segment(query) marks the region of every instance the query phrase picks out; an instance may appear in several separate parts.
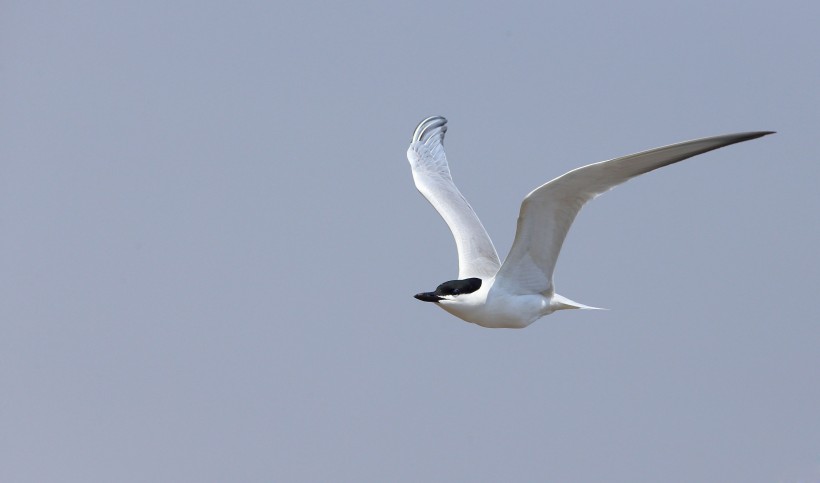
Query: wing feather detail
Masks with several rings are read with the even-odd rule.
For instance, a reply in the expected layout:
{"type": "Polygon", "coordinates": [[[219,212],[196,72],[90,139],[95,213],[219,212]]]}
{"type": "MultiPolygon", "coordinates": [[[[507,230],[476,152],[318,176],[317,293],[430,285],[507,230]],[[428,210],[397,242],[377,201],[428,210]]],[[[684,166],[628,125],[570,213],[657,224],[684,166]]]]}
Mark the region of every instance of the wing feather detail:
{"type": "Polygon", "coordinates": [[[424,120],[415,129],[407,155],[411,168],[416,188],[432,205],[446,222],[452,233],[457,247],[459,263],[459,279],[476,277],[486,279],[495,275],[501,265],[496,251],[490,238],[475,212],[455,185],[452,179],[443,145],[443,141],[447,128],[447,121],[443,117],[435,116],[424,120]]]}
{"type": "Polygon", "coordinates": [[[577,168],[539,187],[527,195],[521,205],[515,238],[511,249],[497,275],[495,284],[509,293],[527,294],[536,293],[553,294],[553,272],[564,240],[577,214],[588,201],[630,179],[653,170],[679,162],[691,157],[733,144],[758,138],[773,132],[740,133],[704,138],[675,144],[577,168]]]}

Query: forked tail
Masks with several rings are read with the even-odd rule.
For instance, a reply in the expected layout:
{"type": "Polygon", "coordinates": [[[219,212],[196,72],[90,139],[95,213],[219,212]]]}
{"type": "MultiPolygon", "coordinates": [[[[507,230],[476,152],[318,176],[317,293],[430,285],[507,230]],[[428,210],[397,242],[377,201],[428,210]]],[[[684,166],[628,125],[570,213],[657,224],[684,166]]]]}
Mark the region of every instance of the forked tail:
{"type": "Polygon", "coordinates": [[[554,310],[573,309],[607,310],[607,309],[589,306],[573,301],[567,298],[557,294],[553,294],[550,304],[554,310]]]}

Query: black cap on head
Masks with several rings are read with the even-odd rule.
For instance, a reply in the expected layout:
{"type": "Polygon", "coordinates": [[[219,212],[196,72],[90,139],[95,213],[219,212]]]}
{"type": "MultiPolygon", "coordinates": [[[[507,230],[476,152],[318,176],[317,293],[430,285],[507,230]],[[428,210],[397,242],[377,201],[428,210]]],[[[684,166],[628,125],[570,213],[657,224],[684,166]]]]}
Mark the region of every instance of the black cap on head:
{"type": "Polygon", "coordinates": [[[429,292],[416,294],[414,297],[425,302],[437,302],[444,299],[443,296],[454,296],[472,293],[478,290],[482,284],[482,280],[478,278],[469,278],[462,280],[453,280],[440,284],[434,292],[429,292]]]}

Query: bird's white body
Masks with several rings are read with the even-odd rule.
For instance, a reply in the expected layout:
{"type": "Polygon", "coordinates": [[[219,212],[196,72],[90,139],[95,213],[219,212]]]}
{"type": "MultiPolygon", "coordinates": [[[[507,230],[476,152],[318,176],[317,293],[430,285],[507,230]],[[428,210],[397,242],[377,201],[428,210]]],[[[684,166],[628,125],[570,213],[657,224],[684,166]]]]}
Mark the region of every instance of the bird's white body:
{"type": "Polygon", "coordinates": [[[473,210],[453,183],[443,146],[447,125],[443,117],[431,117],[421,122],[416,129],[407,153],[416,186],[440,214],[451,229],[457,245],[459,260],[459,279],[443,283],[433,292],[417,294],[416,299],[435,303],[448,312],[466,321],[488,328],[523,328],[540,318],[560,309],[596,309],[555,294],[553,283],[553,270],[565,237],[575,217],[586,202],[633,177],[724,146],[760,137],[772,132],[751,132],[705,138],[672,145],[577,168],[539,187],[526,196],[522,203],[514,243],[502,266],[489,236],[473,210]]]}
{"type": "Polygon", "coordinates": [[[468,294],[462,294],[451,300],[445,298],[437,303],[440,307],[451,314],[466,321],[488,328],[525,328],[541,317],[548,315],[557,310],[582,308],[602,310],[598,308],[581,305],[557,294],[512,294],[507,292],[495,285],[495,277],[482,284],[481,288],[475,292],[468,294]]]}
{"type": "Polygon", "coordinates": [[[540,294],[508,294],[494,286],[494,277],[485,282],[478,291],[467,294],[459,295],[453,300],[444,299],[437,303],[441,308],[455,316],[478,325],[491,328],[524,328],[539,318],[550,313],[554,310],[550,304],[550,298],[540,294]]]}

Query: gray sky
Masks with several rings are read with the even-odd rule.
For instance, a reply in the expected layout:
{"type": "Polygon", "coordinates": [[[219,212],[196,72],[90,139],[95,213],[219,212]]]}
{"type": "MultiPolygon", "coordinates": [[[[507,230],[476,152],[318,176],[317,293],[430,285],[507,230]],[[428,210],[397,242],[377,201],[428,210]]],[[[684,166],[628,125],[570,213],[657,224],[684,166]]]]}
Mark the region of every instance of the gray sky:
{"type": "Polygon", "coordinates": [[[818,2],[504,2],[479,6],[471,2],[339,2],[3,2],[0,35],[0,480],[20,482],[322,481],[379,482],[461,481],[766,482],[820,481],[820,367],[818,140],[820,129],[818,2]],[[415,123],[435,113],[450,119],[447,147],[454,178],[481,217],[503,258],[512,241],[519,202],[530,189],[576,166],[692,138],[748,130],[776,130],[779,134],[723,149],[647,175],[594,201],[578,217],[560,259],[555,278],[559,293],[610,312],[559,312],[521,331],[481,329],[411,297],[457,275],[455,246],[445,225],[413,187],[405,152],[415,123]]]}

